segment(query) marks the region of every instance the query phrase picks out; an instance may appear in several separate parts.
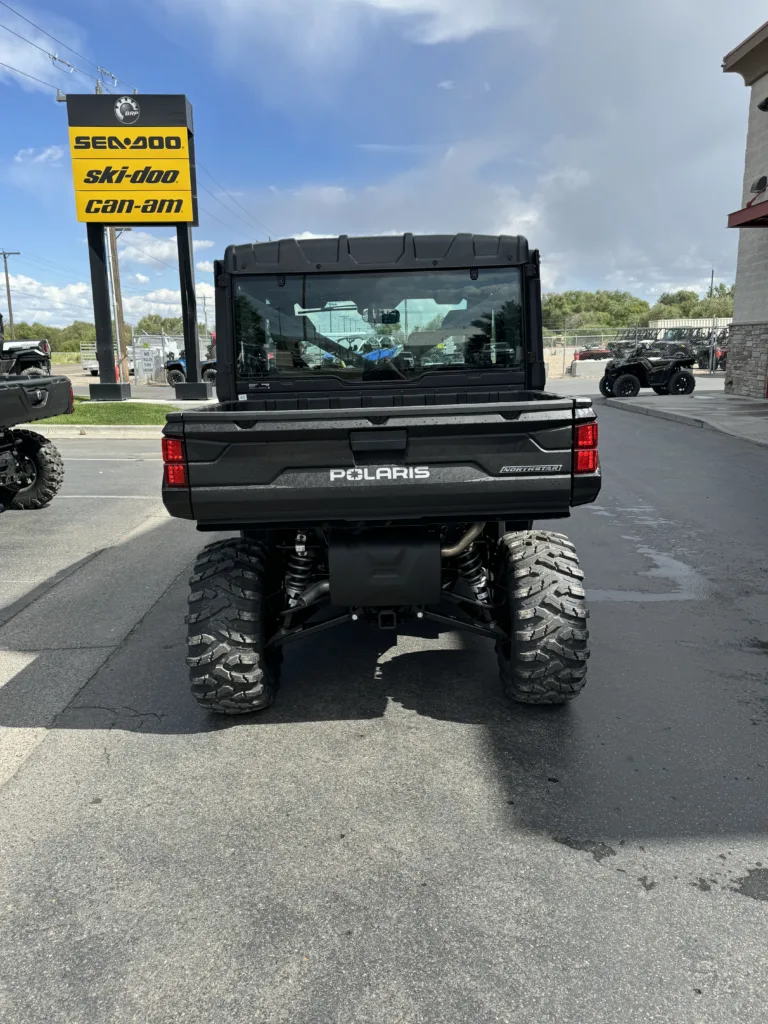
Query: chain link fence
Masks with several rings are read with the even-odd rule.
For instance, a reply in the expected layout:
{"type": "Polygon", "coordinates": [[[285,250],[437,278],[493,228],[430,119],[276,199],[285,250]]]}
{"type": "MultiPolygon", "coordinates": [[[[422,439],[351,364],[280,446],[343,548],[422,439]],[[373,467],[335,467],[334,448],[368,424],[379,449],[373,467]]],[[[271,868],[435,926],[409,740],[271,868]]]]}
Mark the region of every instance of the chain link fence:
{"type": "MultiPolygon", "coordinates": [[[[167,385],[166,370],[166,363],[184,357],[184,335],[152,335],[133,331],[131,340],[129,355],[134,373],[135,384],[167,385]]],[[[205,335],[201,332],[199,338],[200,354],[201,362],[213,356],[213,341],[211,335],[205,335]]]]}
{"type": "Polygon", "coordinates": [[[603,368],[608,360],[635,347],[649,348],[653,352],[672,355],[675,344],[683,351],[696,355],[698,369],[706,369],[711,374],[724,369],[730,329],[719,322],[709,327],[650,327],[643,325],[611,327],[583,324],[571,326],[567,323],[545,322],[543,333],[544,353],[548,379],[562,378],[571,374],[600,376],[603,368]]]}

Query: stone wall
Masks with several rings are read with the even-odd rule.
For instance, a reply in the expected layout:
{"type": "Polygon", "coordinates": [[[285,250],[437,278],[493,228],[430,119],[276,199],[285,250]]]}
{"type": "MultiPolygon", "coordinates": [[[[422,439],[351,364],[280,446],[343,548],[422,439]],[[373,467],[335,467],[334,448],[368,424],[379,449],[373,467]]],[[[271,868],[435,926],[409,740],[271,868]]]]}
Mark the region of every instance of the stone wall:
{"type": "MultiPolygon", "coordinates": [[[[725,390],[734,394],[760,398],[766,398],[766,374],[768,370],[768,229],[756,228],[741,228],[739,241],[733,326],[729,345],[725,390]]],[[[749,122],[742,196],[742,207],[751,198],[750,187],[753,181],[768,171],[768,113],[759,110],[758,105],[768,94],[768,74],[752,84],[750,101],[749,122]]]]}
{"type": "Polygon", "coordinates": [[[725,388],[725,392],[756,398],[765,398],[768,378],[768,323],[738,324],[733,323],[729,342],[725,388]]]}

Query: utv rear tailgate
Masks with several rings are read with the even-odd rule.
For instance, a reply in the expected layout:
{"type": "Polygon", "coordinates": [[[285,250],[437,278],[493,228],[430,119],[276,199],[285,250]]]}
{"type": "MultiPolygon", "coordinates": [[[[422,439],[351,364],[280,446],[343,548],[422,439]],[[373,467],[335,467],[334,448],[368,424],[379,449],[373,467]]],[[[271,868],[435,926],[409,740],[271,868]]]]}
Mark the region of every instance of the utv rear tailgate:
{"type": "Polygon", "coordinates": [[[573,474],[573,439],[575,425],[596,419],[590,401],[529,393],[509,402],[375,408],[262,411],[234,403],[170,414],[163,434],[185,440],[189,489],[163,488],[164,498],[171,514],[196,519],[201,526],[276,525],[283,523],[347,523],[357,521],[543,518],[565,516],[572,505],[593,501],[600,489],[600,470],[575,478],[573,474]]]}

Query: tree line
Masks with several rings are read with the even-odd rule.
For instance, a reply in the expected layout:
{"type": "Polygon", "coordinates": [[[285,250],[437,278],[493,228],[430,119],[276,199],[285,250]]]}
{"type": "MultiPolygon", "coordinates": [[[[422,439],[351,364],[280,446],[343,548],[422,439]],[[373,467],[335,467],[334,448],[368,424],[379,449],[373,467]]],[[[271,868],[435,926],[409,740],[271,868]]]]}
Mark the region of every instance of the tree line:
{"type": "Polygon", "coordinates": [[[542,298],[543,327],[553,330],[574,330],[586,327],[646,327],[650,321],[687,318],[703,319],[733,317],[734,285],[719,283],[712,291],[712,295],[701,296],[694,290],[683,290],[663,293],[654,305],[625,291],[572,291],[545,294],[542,298]]]}
{"type": "MultiPolygon", "coordinates": [[[[95,343],[95,325],[90,322],[78,320],[65,327],[55,327],[37,322],[30,323],[25,321],[15,322],[14,333],[17,340],[38,339],[48,339],[53,352],[78,352],[81,344],[95,343]]],[[[162,317],[157,314],[151,314],[140,319],[136,325],[136,331],[150,334],[182,335],[183,331],[182,317],[162,317]]],[[[208,333],[207,328],[202,323],[197,325],[201,336],[208,333]]],[[[6,323],[5,334],[6,339],[10,339],[10,333],[6,323]]],[[[126,323],[126,327],[130,332],[132,325],[126,323]]],[[[113,322],[113,335],[116,335],[113,322]]]]}
{"type": "MultiPolygon", "coordinates": [[[[710,294],[703,297],[693,290],[683,290],[663,293],[654,305],[626,291],[570,291],[544,294],[542,298],[543,326],[550,331],[577,330],[585,328],[644,327],[652,320],[691,318],[732,317],[734,286],[719,283],[710,294]]],[[[53,352],[78,351],[80,343],[95,342],[95,328],[91,322],[78,320],[65,327],[53,327],[36,322],[28,323],[23,321],[14,325],[17,339],[44,338],[50,342],[53,352]]],[[[180,335],[182,331],[182,317],[162,317],[156,313],[139,319],[136,330],[144,333],[180,335]]],[[[199,324],[200,334],[206,333],[205,325],[199,324]]]]}

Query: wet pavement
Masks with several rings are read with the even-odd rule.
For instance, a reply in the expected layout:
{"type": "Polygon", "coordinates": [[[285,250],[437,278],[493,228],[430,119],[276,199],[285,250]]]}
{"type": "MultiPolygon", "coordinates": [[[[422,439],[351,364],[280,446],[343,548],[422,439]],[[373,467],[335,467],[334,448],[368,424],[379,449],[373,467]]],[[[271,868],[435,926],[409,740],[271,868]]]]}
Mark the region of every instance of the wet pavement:
{"type": "Polygon", "coordinates": [[[273,708],[248,720],[222,721],[198,711],[187,694],[183,626],[189,562],[208,537],[166,517],[156,498],[160,471],[155,441],[61,441],[68,473],[65,492],[46,511],[0,518],[5,558],[0,616],[0,1020],[9,1024],[92,1021],[437,1024],[445,1022],[601,1024],[762,1022],[768,991],[768,515],[764,501],[768,452],[733,437],[599,407],[604,488],[598,502],[553,525],[575,540],[588,578],[593,651],[587,688],[570,707],[550,709],[510,707],[500,692],[492,649],[482,639],[453,633],[401,637],[393,647],[365,626],[320,635],[287,652],[281,691],[273,708]]]}

